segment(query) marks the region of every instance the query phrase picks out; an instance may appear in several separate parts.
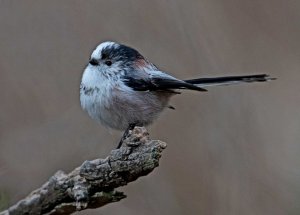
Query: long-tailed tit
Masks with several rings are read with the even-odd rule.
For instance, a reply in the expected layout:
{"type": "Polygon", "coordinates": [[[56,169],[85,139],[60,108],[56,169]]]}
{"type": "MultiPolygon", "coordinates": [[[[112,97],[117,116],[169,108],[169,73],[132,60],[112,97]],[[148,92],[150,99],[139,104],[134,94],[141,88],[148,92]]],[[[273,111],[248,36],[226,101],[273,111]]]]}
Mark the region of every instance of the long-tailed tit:
{"type": "Polygon", "coordinates": [[[234,76],[207,78],[202,78],[187,80],[181,80],[174,77],[159,70],[155,65],[151,63],[136,50],[127,46],[113,42],[103,42],[92,52],[89,63],[84,71],[80,87],[80,99],[82,108],[88,112],[89,116],[104,125],[114,129],[125,131],[122,138],[119,143],[118,148],[121,147],[123,141],[131,130],[136,126],[147,126],[153,122],[165,108],[173,108],[169,103],[169,99],[173,96],[179,94],[178,90],[187,89],[187,90],[206,91],[203,87],[234,84],[240,83],[261,82],[267,81],[273,79],[265,74],[242,76],[234,76]]]}

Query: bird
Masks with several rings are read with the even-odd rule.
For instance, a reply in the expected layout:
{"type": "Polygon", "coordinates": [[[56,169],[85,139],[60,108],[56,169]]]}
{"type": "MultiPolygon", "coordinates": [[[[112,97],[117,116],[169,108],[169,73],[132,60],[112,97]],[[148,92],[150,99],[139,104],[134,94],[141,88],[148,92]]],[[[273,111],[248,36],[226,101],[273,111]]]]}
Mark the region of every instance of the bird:
{"type": "Polygon", "coordinates": [[[175,109],[169,103],[171,97],[180,94],[182,90],[190,90],[202,92],[207,91],[206,87],[242,83],[265,82],[275,79],[266,74],[201,78],[182,80],[175,77],[159,69],[138,52],[137,50],[126,45],[115,42],[107,41],[101,43],[93,50],[88,63],[83,72],[80,87],[80,100],[81,106],[88,114],[92,118],[106,127],[117,130],[124,131],[123,135],[118,144],[117,149],[121,147],[124,140],[135,126],[147,126],[157,119],[162,111],[168,108],[175,109]]]}

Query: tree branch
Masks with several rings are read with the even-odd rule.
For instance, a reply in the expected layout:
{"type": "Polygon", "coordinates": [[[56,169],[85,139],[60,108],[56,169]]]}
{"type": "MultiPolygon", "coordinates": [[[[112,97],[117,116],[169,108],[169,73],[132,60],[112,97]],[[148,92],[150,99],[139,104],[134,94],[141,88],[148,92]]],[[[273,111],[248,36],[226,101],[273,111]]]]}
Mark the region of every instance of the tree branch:
{"type": "Polygon", "coordinates": [[[142,127],[136,127],[124,141],[124,145],[120,149],[112,150],[109,156],[104,159],[97,159],[90,161],[86,161],[79,167],[75,169],[69,174],[59,171],[53,176],[40,188],[34,191],[25,198],[5,211],[0,212],[0,215],[39,214],[57,215],[64,214],[71,214],[78,210],[83,210],[89,208],[99,208],[106,204],[119,201],[126,197],[122,192],[115,191],[114,189],[133,181],[140,177],[148,174],[158,166],[162,151],[166,148],[166,144],[158,140],[150,140],[149,135],[146,129],[142,127]]]}

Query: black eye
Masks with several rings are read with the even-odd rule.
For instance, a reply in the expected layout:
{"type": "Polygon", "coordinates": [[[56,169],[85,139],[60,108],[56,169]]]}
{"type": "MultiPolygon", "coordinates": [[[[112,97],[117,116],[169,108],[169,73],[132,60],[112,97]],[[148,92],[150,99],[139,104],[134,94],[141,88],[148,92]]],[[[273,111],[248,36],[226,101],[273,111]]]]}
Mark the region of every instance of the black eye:
{"type": "Polygon", "coordinates": [[[111,66],[112,64],[113,63],[109,60],[105,61],[105,63],[107,66],[111,66]]]}

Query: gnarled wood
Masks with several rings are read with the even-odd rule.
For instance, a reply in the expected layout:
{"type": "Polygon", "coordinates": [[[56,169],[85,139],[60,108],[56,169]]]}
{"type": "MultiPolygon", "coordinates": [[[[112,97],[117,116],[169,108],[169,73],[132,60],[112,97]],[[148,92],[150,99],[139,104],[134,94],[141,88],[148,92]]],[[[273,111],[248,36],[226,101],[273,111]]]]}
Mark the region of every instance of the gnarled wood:
{"type": "Polygon", "coordinates": [[[97,159],[90,161],[86,161],[79,167],[75,169],[69,174],[59,171],[53,176],[40,188],[34,191],[16,204],[12,206],[7,210],[0,213],[0,215],[41,214],[57,215],[60,214],[70,214],[78,210],[83,210],[89,208],[97,208],[109,203],[116,202],[126,197],[122,192],[115,191],[114,189],[133,181],[140,177],[148,174],[158,166],[162,151],[166,148],[166,144],[158,140],[150,140],[149,135],[146,129],[142,127],[136,127],[124,141],[123,147],[112,151],[108,157],[104,159],[97,159]]]}

